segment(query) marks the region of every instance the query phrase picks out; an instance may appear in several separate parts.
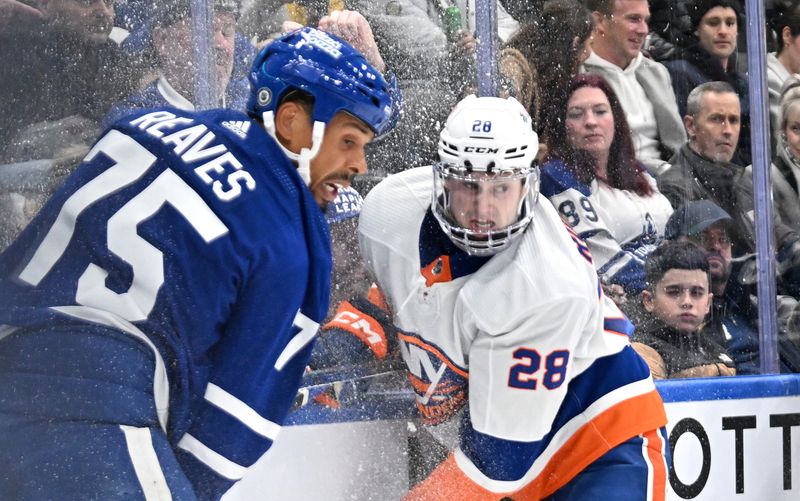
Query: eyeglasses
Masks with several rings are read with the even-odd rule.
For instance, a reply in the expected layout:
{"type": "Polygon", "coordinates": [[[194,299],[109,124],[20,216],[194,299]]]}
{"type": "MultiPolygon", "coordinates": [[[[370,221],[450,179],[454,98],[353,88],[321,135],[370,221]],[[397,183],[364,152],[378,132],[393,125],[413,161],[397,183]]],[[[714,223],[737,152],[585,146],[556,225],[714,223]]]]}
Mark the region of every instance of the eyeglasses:
{"type": "Polygon", "coordinates": [[[726,235],[722,235],[718,236],[709,234],[705,232],[699,233],[701,234],[692,235],[688,238],[694,243],[697,244],[706,249],[715,247],[728,248],[732,246],[732,240],[726,235]]]}
{"type": "Polygon", "coordinates": [[[708,290],[703,287],[699,286],[684,287],[680,286],[667,286],[662,288],[662,290],[667,297],[674,300],[678,300],[684,297],[684,293],[688,292],[691,299],[698,300],[705,298],[708,294],[708,290]]]}

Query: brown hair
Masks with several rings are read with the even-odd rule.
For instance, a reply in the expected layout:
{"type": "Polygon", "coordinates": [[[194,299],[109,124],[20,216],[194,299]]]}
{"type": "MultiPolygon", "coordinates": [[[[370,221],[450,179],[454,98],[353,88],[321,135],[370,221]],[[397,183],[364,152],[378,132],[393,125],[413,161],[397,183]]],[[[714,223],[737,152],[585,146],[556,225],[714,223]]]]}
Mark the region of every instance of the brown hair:
{"type": "Polygon", "coordinates": [[[534,93],[535,102],[523,102],[532,117],[538,117],[536,128],[544,140],[550,123],[555,119],[550,116],[556,114],[557,104],[562,98],[570,79],[579,72],[578,58],[584,47],[584,43],[592,33],[593,25],[591,14],[578,0],[550,0],[544,4],[542,14],[537,22],[523,25],[507,43],[507,47],[515,48],[522,53],[531,67],[536,86],[534,93]]]}
{"type": "MultiPolygon", "coordinates": [[[[600,89],[608,99],[614,120],[614,137],[610,146],[608,164],[608,179],[603,179],[613,188],[632,191],[641,196],[650,196],[654,191],[644,172],[644,168],[636,159],[630,128],[619,100],[611,87],[602,76],[594,74],[581,74],[572,78],[567,88],[566,96],[560,104],[558,110],[562,115],[566,113],[568,100],[580,88],[589,87],[600,89]]],[[[594,158],[585,151],[575,149],[569,141],[566,129],[566,121],[562,119],[555,124],[548,144],[549,150],[548,159],[561,159],[573,168],[579,180],[587,184],[597,176],[595,171],[596,165],[594,158]]]]}

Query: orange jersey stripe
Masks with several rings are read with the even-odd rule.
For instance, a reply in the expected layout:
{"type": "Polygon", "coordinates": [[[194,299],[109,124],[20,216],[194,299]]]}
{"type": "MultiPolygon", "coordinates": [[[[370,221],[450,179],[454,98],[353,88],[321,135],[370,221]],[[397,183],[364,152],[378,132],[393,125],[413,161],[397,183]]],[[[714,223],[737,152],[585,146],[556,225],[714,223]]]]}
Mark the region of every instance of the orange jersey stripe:
{"type": "MultiPolygon", "coordinates": [[[[590,464],[614,447],[647,430],[656,430],[666,424],[667,420],[660,395],[654,390],[645,394],[626,400],[603,412],[581,427],[550,459],[539,475],[530,483],[515,492],[498,493],[489,491],[468,477],[458,466],[453,455],[435,469],[427,479],[415,487],[404,499],[408,501],[422,501],[448,499],[468,499],[472,501],[496,501],[508,496],[516,500],[539,500],[552,494],[565,485],[590,464]]],[[[666,471],[662,471],[660,481],[665,482],[666,471]]]]}
{"type": "Polygon", "coordinates": [[[522,499],[538,499],[552,494],[567,483],[590,464],[614,447],[644,431],[658,429],[668,422],[660,395],[654,388],[651,392],[626,400],[606,410],[584,425],[552,456],[543,470],[537,478],[521,490],[522,499]]]}
{"type": "Polygon", "coordinates": [[[664,445],[662,437],[657,430],[652,430],[642,434],[647,442],[647,453],[648,459],[652,467],[652,501],[665,501],[667,470],[664,455],[664,445]]]}

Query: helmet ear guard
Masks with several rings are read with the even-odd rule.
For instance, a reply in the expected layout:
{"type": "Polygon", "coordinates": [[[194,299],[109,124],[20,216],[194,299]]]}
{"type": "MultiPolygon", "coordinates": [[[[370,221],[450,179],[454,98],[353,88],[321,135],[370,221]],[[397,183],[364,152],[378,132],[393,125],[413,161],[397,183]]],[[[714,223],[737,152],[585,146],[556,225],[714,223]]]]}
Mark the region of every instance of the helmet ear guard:
{"type": "Polygon", "coordinates": [[[433,166],[434,182],[432,206],[433,212],[443,230],[458,247],[471,255],[490,256],[507,247],[521,235],[532,219],[532,209],[537,200],[539,191],[539,172],[535,162],[538,149],[538,138],[532,127],[530,117],[522,105],[514,99],[468,96],[455,107],[441,133],[438,150],[440,162],[433,166]],[[487,228],[471,228],[458,221],[458,215],[470,210],[464,207],[454,207],[454,198],[451,192],[454,186],[472,186],[475,196],[462,197],[459,203],[474,206],[481,204],[495,205],[493,193],[499,188],[503,191],[513,182],[520,183],[519,199],[496,204],[506,206],[487,221],[487,228]]]}

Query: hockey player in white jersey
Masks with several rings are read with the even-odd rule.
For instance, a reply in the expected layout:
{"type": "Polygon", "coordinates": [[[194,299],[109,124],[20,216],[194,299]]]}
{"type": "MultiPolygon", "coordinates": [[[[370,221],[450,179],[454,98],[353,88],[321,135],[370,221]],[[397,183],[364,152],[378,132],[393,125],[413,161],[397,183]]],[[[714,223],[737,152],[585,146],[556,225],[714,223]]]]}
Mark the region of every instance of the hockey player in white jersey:
{"type": "Polygon", "coordinates": [[[388,302],[422,422],[432,427],[459,418],[458,444],[446,460],[409,492],[407,499],[531,500],[664,499],[666,483],[665,412],[646,365],[629,346],[632,325],[603,293],[586,245],[564,224],[548,200],[538,196],[537,138],[526,110],[513,99],[468,96],[456,106],[439,138],[439,163],[390,176],[371,191],[364,204],[358,229],[363,256],[388,302]]]}

